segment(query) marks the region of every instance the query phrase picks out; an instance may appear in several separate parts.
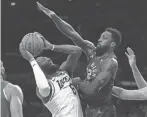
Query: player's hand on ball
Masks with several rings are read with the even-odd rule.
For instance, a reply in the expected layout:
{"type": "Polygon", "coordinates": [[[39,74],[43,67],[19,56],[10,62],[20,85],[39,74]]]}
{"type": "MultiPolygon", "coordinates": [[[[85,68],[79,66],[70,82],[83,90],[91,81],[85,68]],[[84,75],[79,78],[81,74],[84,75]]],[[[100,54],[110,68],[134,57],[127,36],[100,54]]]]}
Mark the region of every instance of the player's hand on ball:
{"type": "Polygon", "coordinates": [[[40,33],[36,32],[33,33],[37,36],[37,37],[42,39],[44,43],[44,50],[48,50],[48,49],[52,50],[53,48],[53,44],[52,44],[43,37],[40,33]]]}
{"type": "Polygon", "coordinates": [[[26,50],[23,46],[23,45],[22,41],[19,45],[19,50],[23,58],[27,60],[28,61],[29,61],[34,58],[32,54],[26,50]]]}
{"type": "Polygon", "coordinates": [[[55,15],[55,13],[42,5],[38,2],[37,1],[37,5],[40,11],[41,10],[42,11],[51,18],[52,18],[53,15],[55,15]]]}
{"type": "Polygon", "coordinates": [[[129,63],[131,67],[134,65],[136,65],[136,58],[132,49],[128,47],[127,50],[127,52],[125,52],[126,56],[128,57],[129,63]]]}
{"type": "Polygon", "coordinates": [[[79,85],[81,81],[80,77],[76,77],[72,79],[72,84],[76,86],[77,85],[79,85]]]}

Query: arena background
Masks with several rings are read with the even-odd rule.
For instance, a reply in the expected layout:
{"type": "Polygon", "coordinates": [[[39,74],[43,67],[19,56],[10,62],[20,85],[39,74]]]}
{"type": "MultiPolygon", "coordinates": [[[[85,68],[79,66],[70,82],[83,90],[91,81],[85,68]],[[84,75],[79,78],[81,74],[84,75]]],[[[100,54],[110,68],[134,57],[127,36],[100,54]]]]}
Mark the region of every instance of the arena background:
{"type": "MultiPolygon", "coordinates": [[[[73,26],[84,38],[93,42],[96,42],[100,35],[104,30],[105,28],[110,27],[116,28],[121,31],[123,39],[122,44],[116,52],[118,58],[119,64],[119,68],[116,80],[115,85],[129,89],[136,89],[137,87],[134,81],[133,76],[126,57],[124,53],[128,46],[134,50],[137,57],[137,64],[146,81],[147,79],[147,15],[147,0],[40,0],[39,2],[45,6],[53,10],[63,19],[73,26]]],[[[28,33],[36,31],[44,35],[44,37],[54,44],[73,44],[70,40],[65,37],[55,26],[53,22],[46,16],[41,12],[38,11],[36,5],[36,0],[2,0],[2,54],[2,60],[6,69],[7,76],[7,80],[15,84],[17,84],[22,88],[24,95],[24,117],[47,117],[52,116],[51,115],[36,96],[35,91],[35,83],[30,65],[21,57],[18,48],[18,46],[23,36],[28,33]]],[[[114,98],[114,104],[116,105],[118,117],[144,117],[145,112],[147,112],[147,102],[143,101],[123,101],[115,97],[114,98]]],[[[86,63],[86,58],[84,54],[83,54],[75,71],[74,76],[79,76],[84,79],[86,63]]],[[[64,60],[66,56],[62,53],[58,53],[47,51],[42,53],[42,55],[51,57],[53,61],[59,64],[64,60]]]]}

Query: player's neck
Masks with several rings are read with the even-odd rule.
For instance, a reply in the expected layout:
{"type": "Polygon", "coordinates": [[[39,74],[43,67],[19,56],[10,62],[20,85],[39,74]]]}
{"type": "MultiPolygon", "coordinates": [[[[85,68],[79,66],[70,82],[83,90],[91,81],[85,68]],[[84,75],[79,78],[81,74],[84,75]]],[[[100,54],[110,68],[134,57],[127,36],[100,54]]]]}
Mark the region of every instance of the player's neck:
{"type": "Polygon", "coordinates": [[[113,54],[115,52],[111,49],[106,52],[103,54],[113,54]]]}
{"type": "Polygon", "coordinates": [[[102,56],[106,56],[114,54],[114,51],[113,50],[109,50],[102,55],[102,56]]]}

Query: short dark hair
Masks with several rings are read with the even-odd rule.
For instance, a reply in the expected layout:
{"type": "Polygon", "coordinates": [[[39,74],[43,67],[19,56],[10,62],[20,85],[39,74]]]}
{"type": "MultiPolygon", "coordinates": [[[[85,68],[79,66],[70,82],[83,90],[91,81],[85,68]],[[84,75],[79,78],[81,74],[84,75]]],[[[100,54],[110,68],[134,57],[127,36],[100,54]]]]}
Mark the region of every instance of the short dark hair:
{"type": "Polygon", "coordinates": [[[116,44],[116,49],[121,43],[121,39],[122,41],[121,36],[121,35],[120,31],[116,30],[118,29],[110,28],[106,28],[106,31],[110,32],[111,34],[112,32],[112,36],[116,44]]]}

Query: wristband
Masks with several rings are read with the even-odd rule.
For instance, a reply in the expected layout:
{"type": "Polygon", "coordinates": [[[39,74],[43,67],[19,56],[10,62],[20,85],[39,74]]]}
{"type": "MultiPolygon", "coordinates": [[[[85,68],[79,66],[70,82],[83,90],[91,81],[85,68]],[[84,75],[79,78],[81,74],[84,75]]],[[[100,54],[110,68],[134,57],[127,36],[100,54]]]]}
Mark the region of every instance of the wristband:
{"type": "Polygon", "coordinates": [[[29,62],[31,63],[33,60],[36,60],[33,58],[31,59],[30,60],[29,62]]]}
{"type": "Polygon", "coordinates": [[[30,63],[33,68],[37,63],[35,59],[34,58],[30,60],[30,63]]]}

